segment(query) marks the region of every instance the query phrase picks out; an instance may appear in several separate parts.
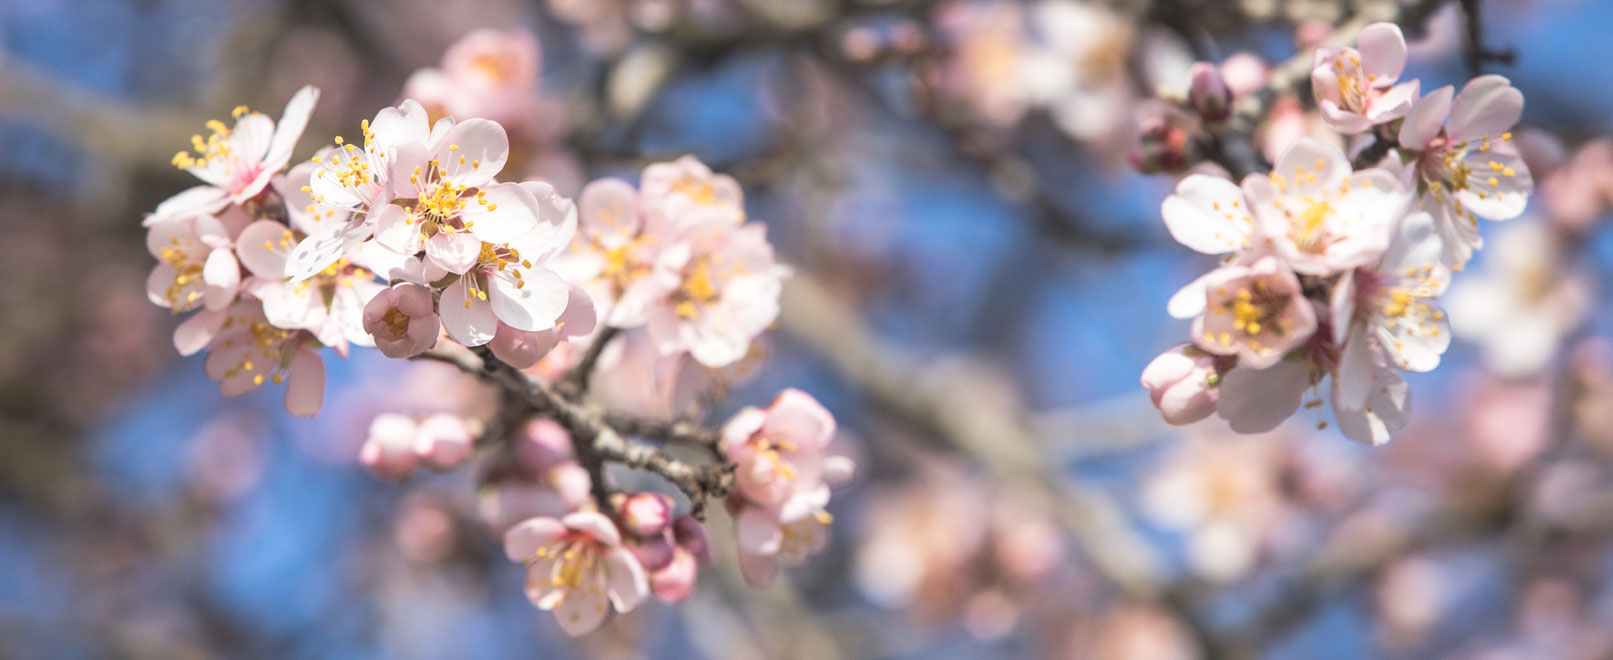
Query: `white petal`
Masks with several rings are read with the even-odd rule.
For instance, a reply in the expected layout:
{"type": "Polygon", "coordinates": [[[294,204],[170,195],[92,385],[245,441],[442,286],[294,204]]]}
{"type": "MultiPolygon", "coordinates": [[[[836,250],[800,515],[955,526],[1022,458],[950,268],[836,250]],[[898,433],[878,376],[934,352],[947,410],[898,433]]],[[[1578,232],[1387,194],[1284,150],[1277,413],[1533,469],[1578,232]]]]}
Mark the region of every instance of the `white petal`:
{"type": "Polygon", "coordinates": [[[1393,432],[1403,427],[1409,418],[1410,392],[1404,381],[1392,371],[1385,369],[1377,369],[1365,404],[1359,411],[1341,407],[1335,391],[1333,410],[1341,432],[1354,441],[1371,446],[1381,445],[1389,441],[1393,432]]]}
{"type": "Polygon", "coordinates": [[[516,279],[504,273],[495,272],[489,276],[489,297],[493,310],[500,320],[518,330],[537,331],[549,329],[566,309],[570,298],[570,286],[556,274],[541,266],[522,270],[524,276],[518,289],[516,279]]]}
{"type": "Polygon", "coordinates": [[[312,86],[304,86],[290,99],[279,120],[263,160],[265,167],[273,171],[279,171],[288,163],[298,140],[304,131],[319,97],[319,90],[312,86]]]}
{"type": "Polygon", "coordinates": [[[461,277],[444,289],[438,307],[444,328],[455,341],[467,346],[480,346],[490,341],[497,331],[497,319],[489,303],[468,295],[467,278],[461,277]]]}
{"type": "Polygon", "coordinates": [[[482,241],[496,244],[509,242],[535,229],[538,225],[539,210],[537,201],[529,191],[520,184],[503,183],[489,185],[481,189],[484,194],[467,204],[461,214],[469,226],[469,231],[482,241]]]}
{"type": "Polygon", "coordinates": [[[1176,193],[1165,200],[1162,206],[1162,214],[1167,227],[1173,237],[1185,246],[1205,254],[1223,254],[1242,248],[1248,240],[1253,228],[1253,220],[1245,203],[1242,189],[1236,184],[1224,178],[1195,174],[1186,178],[1177,186],[1176,193]]]}
{"type": "Polygon", "coordinates": [[[1450,108],[1454,91],[1452,87],[1448,85],[1435,90],[1414,103],[1399,133],[1399,143],[1406,148],[1421,150],[1437,137],[1442,129],[1450,108]]]}
{"type": "Polygon", "coordinates": [[[488,183],[502,170],[509,155],[509,142],[504,128],[495,122],[484,119],[474,118],[459,123],[450,128],[434,145],[432,156],[437,160],[447,179],[463,186],[480,186],[488,183]]]}
{"type": "Polygon", "coordinates": [[[1447,125],[1447,134],[1453,142],[1475,140],[1488,136],[1498,136],[1512,128],[1520,120],[1524,105],[1524,98],[1521,92],[1511,85],[1507,78],[1494,74],[1477,77],[1468,82],[1453,101],[1447,125]]]}

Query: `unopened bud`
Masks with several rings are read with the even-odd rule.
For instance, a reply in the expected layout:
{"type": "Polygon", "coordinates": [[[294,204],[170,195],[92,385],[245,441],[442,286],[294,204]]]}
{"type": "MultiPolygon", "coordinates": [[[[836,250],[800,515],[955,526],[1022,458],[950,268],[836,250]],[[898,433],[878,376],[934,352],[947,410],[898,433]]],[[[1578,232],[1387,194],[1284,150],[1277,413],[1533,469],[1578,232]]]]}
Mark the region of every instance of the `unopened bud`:
{"type": "Polygon", "coordinates": [[[1231,116],[1231,92],[1217,67],[1207,62],[1198,62],[1193,65],[1191,83],[1189,90],[1189,102],[1201,119],[1207,123],[1220,123],[1231,116]]]}

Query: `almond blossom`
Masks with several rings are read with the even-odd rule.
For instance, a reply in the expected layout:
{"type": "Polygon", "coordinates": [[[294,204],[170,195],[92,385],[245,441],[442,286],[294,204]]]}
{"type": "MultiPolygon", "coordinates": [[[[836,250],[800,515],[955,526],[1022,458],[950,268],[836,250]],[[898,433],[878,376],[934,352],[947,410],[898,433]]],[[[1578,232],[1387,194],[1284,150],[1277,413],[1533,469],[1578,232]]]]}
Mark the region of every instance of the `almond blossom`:
{"type": "Polygon", "coordinates": [[[527,566],[526,595],[538,608],[554,611],[557,622],[569,635],[576,636],[592,631],[604,622],[612,608],[624,613],[638,607],[649,593],[646,573],[637,560],[622,545],[621,535],[612,521],[599,512],[583,511],[569,514],[561,518],[534,518],[516,525],[505,533],[504,542],[506,557],[527,566]]]}
{"type": "Polygon", "coordinates": [[[576,229],[576,212],[570,202],[553,194],[547,183],[516,184],[516,189],[532,201],[536,224],[531,230],[504,243],[477,242],[478,249],[460,276],[442,290],[439,308],[445,330],[457,341],[468,346],[484,345],[495,337],[501,324],[520,331],[535,332],[552,329],[571,306],[591,306],[591,301],[574,298],[566,281],[546,265],[569,244],[576,229]]]}
{"type": "Polygon", "coordinates": [[[285,406],[294,415],[308,417],[315,415],[321,407],[325,380],[323,361],[317,352],[319,341],[307,331],[278,327],[268,321],[259,302],[252,300],[242,300],[231,306],[210,343],[204,369],[211,378],[220,381],[221,392],[227,396],[237,396],[256,389],[266,382],[286,386],[285,406]]]}
{"type": "Polygon", "coordinates": [[[737,210],[713,205],[689,211],[669,238],[672,244],[659,254],[655,266],[658,281],[677,281],[677,287],[664,291],[647,309],[647,332],[662,354],[685,352],[707,367],[722,367],[736,363],[747,355],[752,340],[776,320],[779,312],[778,298],[789,269],[775,262],[772,248],[766,239],[766,226],[758,223],[739,224],[743,214],[737,210]]]}
{"type": "Polygon", "coordinates": [[[215,119],[206,124],[211,133],[205,140],[199,135],[191,137],[195,155],[181,151],[171,160],[175,166],[192,174],[205,183],[177,194],[166,201],[144,222],[145,226],[198,214],[214,214],[230,204],[241,204],[259,195],[269,183],[272,177],[286,168],[298,140],[305,129],[319,96],[317,88],[305,85],[290,99],[278,123],[261,113],[251,111],[245,106],[239,106],[231,113],[237,121],[232,128],[215,119]]]}
{"type": "Polygon", "coordinates": [[[1258,369],[1273,365],[1289,351],[1308,339],[1317,329],[1316,315],[1305,295],[1296,276],[1274,257],[1265,257],[1248,266],[1234,264],[1221,267],[1201,280],[1206,298],[1204,309],[1194,320],[1193,335],[1198,348],[1215,355],[1237,356],[1241,366],[1258,369]]]}
{"type": "Polygon", "coordinates": [[[219,311],[233,302],[241,281],[240,267],[234,252],[232,232],[220,219],[211,215],[196,215],[183,219],[163,222],[151,227],[146,239],[148,251],[159,260],[147,280],[147,294],[152,303],[179,313],[202,307],[219,311]]]}
{"type": "Polygon", "coordinates": [[[385,288],[370,270],[352,259],[341,257],[311,278],[295,282],[285,279],[288,257],[296,247],[298,234],[280,223],[268,220],[260,220],[247,227],[241,234],[238,251],[242,262],[254,276],[245,288],[262,302],[262,309],[268,321],[281,328],[310,330],[323,343],[345,356],[349,343],[361,346],[374,346],[373,340],[364,328],[363,311],[368,302],[385,288]]]}
{"type": "Polygon", "coordinates": [[[739,184],[729,175],[715,173],[706,165],[694,157],[686,155],[674,161],[651,164],[645,168],[641,181],[641,191],[642,203],[648,207],[657,207],[665,204],[684,203],[700,206],[721,206],[743,211],[743,196],[739,184]]]}
{"type": "Polygon", "coordinates": [[[1422,209],[1432,214],[1444,247],[1445,264],[1459,269],[1483,243],[1477,224],[1478,216],[1493,220],[1513,219],[1522,213],[1535,184],[1523,159],[1508,143],[1513,138],[1510,129],[1520,120],[1524,96],[1503,76],[1487,75],[1473,79],[1453,98],[1452,86],[1441,87],[1418,101],[1399,131],[1400,146],[1418,152],[1404,172],[1408,185],[1416,185],[1422,209]]]}
{"type": "Polygon", "coordinates": [[[1405,214],[1410,201],[1399,181],[1386,170],[1372,169],[1353,172],[1349,160],[1340,149],[1303,137],[1287,148],[1267,177],[1251,176],[1242,183],[1263,235],[1270,238],[1277,254],[1299,274],[1322,275],[1371,263],[1387,248],[1392,226],[1405,214]]]}
{"type": "MultiPolygon", "coordinates": [[[[604,322],[614,327],[633,327],[644,324],[649,305],[666,289],[676,286],[676,282],[651,276],[656,256],[666,243],[668,217],[664,209],[650,204],[632,185],[618,179],[608,178],[594,181],[583,188],[578,200],[579,225],[570,249],[555,259],[555,267],[567,280],[580,284],[592,297],[604,322]]],[[[672,186],[663,181],[662,197],[669,195],[672,186]]]]}
{"type": "Polygon", "coordinates": [[[1536,220],[1521,220],[1506,227],[1496,237],[1493,256],[1476,272],[1456,283],[1447,298],[1454,333],[1479,347],[1485,366],[1505,377],[1519,378],[1535,376],[1550,363],[1564,341],[1589,318],[1597,298],[1597,279],[1591,270],[1566,258],[1564,239],[1536,220]]]}
{"type": "Polygon", "coordinates": [[[1441,242],[1429,213],[1416,213],[1403,220],[1389,249],[1374,268],[1359,268],[1343,276],[1332,290],[1333,339],[1343,346],[1337,383],[1346,408],[1361,409],[1372,382],[1364,368],[1378,363],[1409,371],[1422,372],[1434,369],[1450,342],[1449,323],[1443,310],[1434,302],[1450,284],[1450,270],[1440,262],[1441,242]]]}
{"type": "Polygon", "coordinates": [[[1401,29],[1393,23],[1374,23],[1364,28],[1359,35],[1356,48],[1321,47],[1314,52],[1311,76],[1312,89],[1323,116],[1332,128],[1347,135],[1365,132],[1375,126],[1406,116],[1421,87],[1417,80],[1396,84],[1405,66],[1407,49],[1401,29]]]}
{"type": "Polygon", "coordinates": [[[782,391],[767,409],[745,408],[723,428],[721,450],[728,459],[736,463],[736,492],[729,498],[729,506],[735,517],[742,572],[749,584],[762,588],[773,581],[779,563],[797,564],[823,548],[827,540],[825,527],[832,518],[823,510],[830,498],[829,486],[849,480],[854,467],[845,457],[826,456],[824,452],[836,431],[833,418],[814,398],[794,389],[782,391]]]}
{"type": "Polygon", "coordinates": [[[362,318],[364,330],[370,335],[376,346],[388,358],[406,358],[421,354],[436,344],[441,325],[435,310],[435,302],[429,289],[419,285],[404,283],[380,291],[364,306],[362,318]]]}

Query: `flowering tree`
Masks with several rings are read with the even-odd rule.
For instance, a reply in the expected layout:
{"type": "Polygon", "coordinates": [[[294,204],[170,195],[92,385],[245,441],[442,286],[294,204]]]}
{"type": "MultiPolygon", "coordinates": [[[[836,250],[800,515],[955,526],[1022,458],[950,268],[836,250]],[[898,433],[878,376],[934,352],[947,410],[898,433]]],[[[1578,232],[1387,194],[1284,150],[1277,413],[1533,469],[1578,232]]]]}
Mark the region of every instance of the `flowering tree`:
{"type": "MultiPolygon", "coordinates": [[[[1608,346],[1596,337],[1599,220],[1613,204],[1613,147],[1550,113],[1567,93],[1530,77],[1526,14],[1559,10],[1472,0],[1369,0],[1287,3],[1174,0],[635,0],[495,2],[462,11],[409,0],[380,13],[358,0],[283,3],[286,34],[223,49],[232,63],[200,105],[259,101],[211,121],[58,95],[26,66],[0,69],[0,145],[13,113],[60,106],[101,163],[129,189],[161,194],[83,206],[117,210],[57,260],[24,229],[0,247],[1,273],[81,283],[82,307],[109,310],[49,325],[97,329],[87,350],[16,352],[37,380],[1,380],[12,400],[68,420],[124,384],[159,382],[143,339],[156,327],[231,404],[165,389],[132,407],[177,419],[154,401],[197,409],[196,429],[117,419],[135,446],[90,460],[134,473],[148,436],[183,435],[184,510],[210,524],[132,533],[171,519],[123,485],[102,493],[35,466],[77,464],[0,454],[1,483],[62,512],[108,509],[84,566],[121,566],[172,533],[194,548],[256,492],[271,481],[267,446],[295,445],[303,458],[361,465],[362,484],[298,510],[346,517],[304,541],[335,585],[299,623],[231,609],[227,585],[179,597],[219,649],[312,626],[385,631],[384,655],[480,655],[494,634],[525,652],[548,635],[570,636],[584,652],[818,657],[967,655],[1126,658],[1456,654],[1608,655],[1603,575],[1608,555],[1608,346]],[[149,268],[145,297],[173,322],[146,320],[150,305],[124,306],[106,286],[149,268]],[[380,622],[344,626],[330,604],[368,596],[380,622]],[[140,208],[147,254],[116,261],[137,240],[131,208],[140,208]],[[517,600],[531,627],[486,615],[517,600]]],[[[190,638],[157,606],[118,622],[122,604],[85,614],[96,639],[190,638]]],[[[115,574],[135,603],[174,601],[115,574]]],[[[53,345],[19,325],[18,346],[53,345]]],[[[263,654],[291,654],[284,642],[259,642],[263,654]]],[[[0,498],[0,558],[10,525],[0,498]]]]}

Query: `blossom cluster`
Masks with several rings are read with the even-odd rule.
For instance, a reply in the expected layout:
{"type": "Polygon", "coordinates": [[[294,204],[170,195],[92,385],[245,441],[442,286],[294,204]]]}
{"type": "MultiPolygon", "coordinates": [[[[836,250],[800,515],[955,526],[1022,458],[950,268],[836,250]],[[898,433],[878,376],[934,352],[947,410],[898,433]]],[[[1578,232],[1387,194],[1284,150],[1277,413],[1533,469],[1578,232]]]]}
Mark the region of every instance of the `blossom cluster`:
{"type": "MultiPolygon", "coordinates": [[[[510,402],[523,394],[487,402],[500,412],[482,421],[448,391],[416,415],[388,412],[375,417],[357,459],[378,477],[404,480],[422,468],[445,473],[485,457],[482,512],[512,559],[527,564],[527,595],[572,634],[582,634],[653,595],[670,602],[687,598],[709,553],[704,525],[665,493],[609,491],[591,436],[599,431],[551,410],[556,405],[582,406],[586,385],[559,387],[560,374],[592,369],[660,392],[678,387],[667,373],[689,362],[710,373],[741,368],[756,351],[755,341],[778,318],[780,289],[791,271],[777,262],[763,223],[748,221],[740,184],[691,157],[647,166],[637,184],[609,177],[587,184],[575,203],[547,182],[520,177],[511,135],[533,134],[537,48],[530,35],[475,32],[450,51],[441,70],[424,70],[411,79],[408,98],[360,123],[359,140],[337,139],[295,165],[291,157],[320,96],[311,86],[293,96],[279,120],[237,107],[233,126],[214,120],[172,163],[203,182],[163,202],[146,219],[149,250],[158,260],[146,287],[153,303],[190,316],[178,325],[173,342],[184,356],[206,351],[205,369],[227,395],[240,395],[269,383],[286,386],[285,408],[296,416],[313,416],[324,404],[324,348],[344,358],[355,344],[397,359],[476,354],[486,378],[498,367],[571,398],[543,405],[510,402]],[[490,444],[508,451],[478,452],[490,444]]],[[[850,478],[850,460],[825,454],[836,427],[830,413],[803,391],[786,390],[766,409],[746,408],[710,438],[710,454],[736,471],[726,504],[735,517],[743,574],[755,586],[771,583],[779,563],[796,563],[823,547],[830,485],[850,478]]],[[[626,413],[662,419],[681,411],[630,406],[626,413]]],[[[623,399],[604,388],[588,393],[605,402],[623,399]]]]}
{"type": "MultiPolygon", "coordinates": [[[[1436,367],[1450,342],[1450,323],[1437,300],[1482,242],[1476,219],[1506,220],[1522,213],[1533,185],[1528,168],[1509,141],[1522,112],[1523,96],[1503,77],[1488,74],[1468,82],[1458,94],[1449,85],[1419,97],[1419,80],[1400,81],[1407,54],[1400,28],[1382,22],[1363,29],[1356,48],[1318,48],[1314,54],[1311,87],[1328,128],[1343,136],[1369,135],[1398,147],[1358,171],[1342,149],[1307,136],[1296,139],[1281,152],[1270,172],[1251,174],[1238,183],[1214,174],[1190,174],[1161,207],[1167,230],[1182,244],[1201,253],[1225,256],[1220,266],[1186,286],[1169,301],[1170,315],[1192,320],[1192,341],[1174,347],[1147,366],[1141,379],[1168,423],[1185,424],[1216,414],[1241,433],[1270,431],[1301,407],[1320,407],[1322,382],[1328,381],[1332,413],[1342,433],[1361,443],[1382,444],[1408,421],[1411,394],[1399,372],[1426,372],[1436,367]]],[[[1204,104],[1201,99],[1227,93],[1210,74],[1194,79],[1196,106],[1218,108],[1227,102],[1204,104]]],[[[1371,160],[1367,146],[1359,159],[1371,160]]]]}

